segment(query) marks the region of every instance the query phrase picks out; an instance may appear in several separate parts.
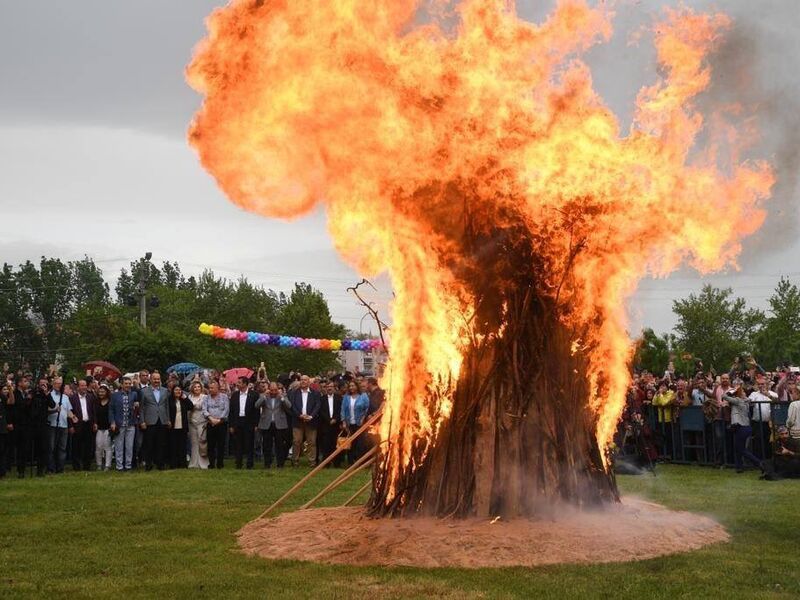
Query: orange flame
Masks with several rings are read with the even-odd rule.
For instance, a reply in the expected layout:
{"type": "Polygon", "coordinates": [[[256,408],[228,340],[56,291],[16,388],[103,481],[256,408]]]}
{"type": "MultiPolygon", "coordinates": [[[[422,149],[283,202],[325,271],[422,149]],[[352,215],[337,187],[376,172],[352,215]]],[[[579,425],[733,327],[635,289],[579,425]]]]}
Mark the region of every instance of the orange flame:
{"type": "MultiPolygon", "coordinates": [[[[430,440],[447,414],[470,330],[471,295],[451,273],[460,260],[455,243],[463,232],[459,195],[448,190],[451,182],[494,210],[486,215],[515,214],[537,239],[548,240],[550,294],[562,293],[570,308],[563,315],[586,332],[572,347],[587,349],[599,443],[609,443],[623,405],[632,345],[626,333],[625,302],[643,275],[665,275],[686,261],[703,272],[734,263],[742,238],[760,227],[773,180],[768,164],[736,162],[737,144],[695,146],[705,122],[691,102],[711,80],[706,58],[729,21],[725,16],[696,14],[688,10],[668,11],[654,34],[663,77],[639,93],[634,122],[627,135],[621,134],[618,120],[593,89],[590,71],[579,55],[612,35],[611,13],[580,0],[561,0],[552,15],[540,26],[521,20],[507,1],[464,0],[457,5],[457,25],[448,28],[441,20],[416,25],[424,9],[438,8],[417,0],[308,0],[304,2],[235,0],[208,18],[209,37],[202,41],[187,72],[188,82],[206,98],[190,129],[190,142],[226,194],[241,207],[272,217],[295,218],[325,204],[331,237],[342,256],[366,276],[388,271],[395,290],[390,360],[383,383],[389,396],[381,433],[394,440],[401,429],[430,440]],[[727,147],[728,163],[723,165],[721,150],[727,147]],[[571,252],[579,240],[583,251],[571,252]]],[[[412,435],[392,448],[393,478],[411,459],[412,435]]]]}

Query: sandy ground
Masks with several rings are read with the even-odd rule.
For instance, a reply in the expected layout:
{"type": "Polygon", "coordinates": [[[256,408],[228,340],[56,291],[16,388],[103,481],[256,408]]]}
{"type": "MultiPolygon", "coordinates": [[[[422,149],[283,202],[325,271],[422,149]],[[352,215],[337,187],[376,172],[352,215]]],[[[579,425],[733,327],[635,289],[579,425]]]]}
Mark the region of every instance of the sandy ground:
{"type": "Polygon", "coordinates": [[[256,520],[245,525],[238,534],[240,545],[245,552],[271,559],[290,559],[334,564],[477,568],[484,567],[529,566],[564,563],[596,563],[640,560],[692,550],[711,544],[729,541],[729,536],[723,527],[711,518],[686,512],[671,511],[659,505],[627,497],[622,503],[600,511],[582,512],[565,510],[553,518],[533,520],[496,521],[472,519],[455,521],[426,518],[394,519],[370,519],[363,516],[360,508],[324,508],[284,513],[276,518],[256,520]]]}

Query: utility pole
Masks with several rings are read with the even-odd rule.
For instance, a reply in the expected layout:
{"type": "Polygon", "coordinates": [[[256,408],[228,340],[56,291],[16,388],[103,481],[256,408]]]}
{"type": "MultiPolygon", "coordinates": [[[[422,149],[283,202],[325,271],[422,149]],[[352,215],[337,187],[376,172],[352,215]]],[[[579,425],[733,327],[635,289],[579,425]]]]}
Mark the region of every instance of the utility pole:
{"type": "Polygon", "coordinates": [[[147,326],[146,303],[146,294],[147,276],[149,272],[149,262],[152,257],[152,253],[148,251],[141,260],[141,265],[139,277],[138,291],[140,315],[139,319],[141,328],[146,330],[147,326]]]}

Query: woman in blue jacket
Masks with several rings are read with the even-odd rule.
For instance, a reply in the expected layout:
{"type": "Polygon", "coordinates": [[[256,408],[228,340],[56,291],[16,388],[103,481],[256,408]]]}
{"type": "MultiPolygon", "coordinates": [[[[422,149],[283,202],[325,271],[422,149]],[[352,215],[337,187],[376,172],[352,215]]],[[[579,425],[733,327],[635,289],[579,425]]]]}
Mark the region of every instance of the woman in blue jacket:
{"type": "MultiPolygon", "coordinates": [[[[356,383],[352,381],[348,384],[348,392],[343,397],[340,415],[341,417],[341,425],[348,436],[354,433],[361,427],[369,409],[369,396],[365,393],[360,393],[356,383]]],[[[350,448],[348,452],[348,460],[351,465],[356,462],[361,455],[363,451],[361,440],[361,434],[356,440],[352,440],[350,448]]]]}

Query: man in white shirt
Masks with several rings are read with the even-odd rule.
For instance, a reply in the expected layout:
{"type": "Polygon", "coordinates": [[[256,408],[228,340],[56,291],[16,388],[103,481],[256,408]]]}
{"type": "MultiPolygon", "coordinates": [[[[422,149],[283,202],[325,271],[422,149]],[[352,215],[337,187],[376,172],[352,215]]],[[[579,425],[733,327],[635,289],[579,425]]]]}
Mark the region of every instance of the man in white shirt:
{"type": "Polygon", "coordinates": [[[795,400],[789,405],[786,425],[788,428],[790,437],[794,439],[800,439],[800,400],[795,400]]]}
{"type": "Polygon", "coordinates": [[[94,440],[96,428],[94,421],[94,414],[95,396],[89,389],[89,385],[87,379],[80,379],[77,384],[77,391],[70,399],[74,414],[77,418],[72,439],[72,461],[74,470],[89,470],[92,461],[94,440]]]}
{"type": "Polygon", "coordinates": [[[770,403],[772,399],[767,391],[767,385],[763,380],[757,384],[757,388],[749,396],[751,411],[752,441],[754,453],[764,459],[770,459],[772,454],[770,440],[771,431],[770,427],[771,407],[770,403]]]}
{"type": "MultiPolygon", "coordinates": [[[[337,438],[339,433],[341,421],[341,409],[342,397],[337,393],[334,381],[329,381],[324,384],[317,436],[317,461],[322,461],[335,451],[337,438]]],[[[344,456],[340,454],[332,460],[334,467],[339,467],[344,456]]]]}
{"type": "Polygon", "coordinates": [[[303,448],[303,443],[307,441],[310,465],[315,466],[317,452],[316,447],[318,419],[321,408],[321,398],[319,393],[310,389],[310,378],[306,375],[301,375],[298,388],[290,392],[289,397],[293,419],[293,429],[292,462],[294,466],[298,466],[303,448]]]}
{"type": "Polygon", "coordinates": [[[228,424],[233,443],[236,468],[241,470],[245,457],[248,470],[254,467],[254,436],[257,429],[259,418],[259,409],[255,407],[259,397],[257,392],[249,388],[249,380],[241,376],[238,381],[238,390],[231,395],[229,409],[228,424]]]}

